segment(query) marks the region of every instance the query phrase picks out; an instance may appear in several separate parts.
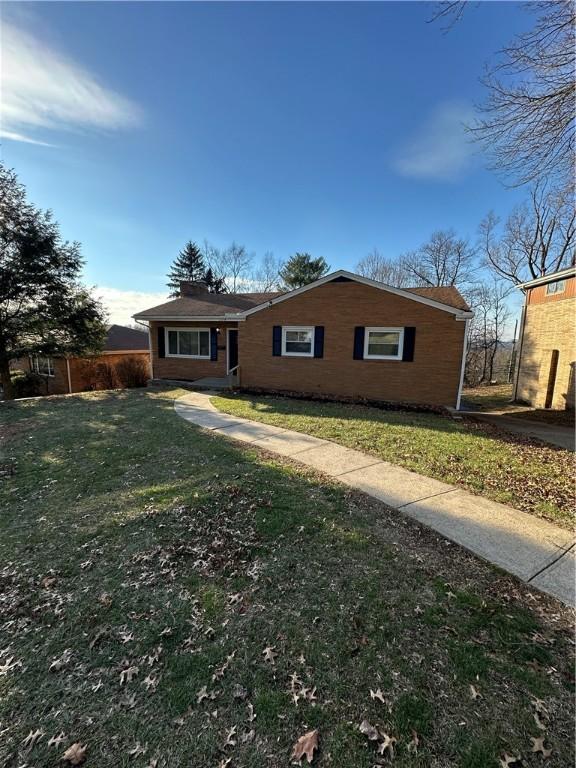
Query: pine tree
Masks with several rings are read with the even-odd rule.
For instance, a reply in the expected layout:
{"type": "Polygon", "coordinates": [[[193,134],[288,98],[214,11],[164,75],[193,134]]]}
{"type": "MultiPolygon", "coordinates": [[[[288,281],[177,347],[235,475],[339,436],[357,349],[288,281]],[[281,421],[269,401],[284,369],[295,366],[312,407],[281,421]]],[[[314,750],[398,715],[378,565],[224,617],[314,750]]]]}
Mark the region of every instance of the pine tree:
{"type": "Polygon", "coordinates": [[[47,355],[81,355],[98,352],[102,348],[106,332],[105,317],[101,306],[79,282],[83,264],[78,243],[69,243],[62,240],[59,229],[50,212],[39,210],[27,201],[25,189],[13,171],[0,164],[0,377],[6,399],[13,399],[14,393],[10,376],[10,361],[32,354],[47,355]]]}
{"type": "Polygon", "coordinates": [[[205,280],[207,271],[203,256],[197,245],[193,241],[188,241],[173,263],[168,277],[168,281],[167,285],[171,291],[170,296],[175,297],[180,296],[180,281],[191,281],[193,282],[205,280]]]}
{"type": "Polygon", "coordinates": [[[331,269],[323,257],[313,259],[309,253],[295,253],[285,264],[280,271],[279,275],[285,290],[292,290],[301,287],[317,280],[326,274],[331,269]]]}

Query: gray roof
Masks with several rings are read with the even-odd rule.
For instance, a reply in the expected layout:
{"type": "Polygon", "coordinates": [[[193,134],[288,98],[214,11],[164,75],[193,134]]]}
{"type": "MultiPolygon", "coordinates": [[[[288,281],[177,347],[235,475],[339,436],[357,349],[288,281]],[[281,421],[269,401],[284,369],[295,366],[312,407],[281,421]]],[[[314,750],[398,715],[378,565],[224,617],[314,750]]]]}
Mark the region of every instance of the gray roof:
{"type": "Polygon", "coordinates": [[[135,329],[115,324],[109,326],[106,341],[104,345],[104,351],[141,350],[148,350],[149,348],[147,331],[135,329]]]}
{"type": "Polygon", "coordinates": [[[176,320],[180,317],[218,317],[230,314],[236,314],[252,308],[280,295],[279,291],[267,293],[213,294],[204,293],[191,296],[182,296],[134,315],[140,319],[152,319],[156,317],[171,318],[176,320]]]}

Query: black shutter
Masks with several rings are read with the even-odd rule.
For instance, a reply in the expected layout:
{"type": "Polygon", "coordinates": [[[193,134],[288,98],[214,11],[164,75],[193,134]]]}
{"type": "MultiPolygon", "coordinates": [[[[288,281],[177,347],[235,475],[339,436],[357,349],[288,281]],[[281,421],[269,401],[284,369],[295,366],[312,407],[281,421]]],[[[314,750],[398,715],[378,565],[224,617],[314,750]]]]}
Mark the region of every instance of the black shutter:
{"type": "Polygon", "coordinates": [[[210,357],[211,361],[217,361],[218,357],[217,339],[218,335],[217,328],[211,326],[210,331],[210,357]]]}
{"type": "Polygon", "coordinates": [[[354,338],[354,347],[353,358],[361,361],[364,357],[364,351],[365,327],[355,327],[354,338]]]}
{"type": "Polygon", "coordinates": [[[315,326],[314,341],[314,358],[322,358],[324,349],[324,326],[315,326]]]}
{"type": "Polygon", "coordinates": [[[273,326],[273,330],[272,351],[273,356],[281,356],[282,350],[282,326],[273,326]]]}
{"type": "Polygon", "coordinates": [[[158,354],[158,358],[165,358],[165,328],[162,326],[158,326],[157,330],[158,354]]]}
{"type": "Polygon", "coordinates": [[[415,327],[404,327],[404,336],[403,353],[402,360],[405,361],[412,362],[414,358],[415,338],[415,327]]]}

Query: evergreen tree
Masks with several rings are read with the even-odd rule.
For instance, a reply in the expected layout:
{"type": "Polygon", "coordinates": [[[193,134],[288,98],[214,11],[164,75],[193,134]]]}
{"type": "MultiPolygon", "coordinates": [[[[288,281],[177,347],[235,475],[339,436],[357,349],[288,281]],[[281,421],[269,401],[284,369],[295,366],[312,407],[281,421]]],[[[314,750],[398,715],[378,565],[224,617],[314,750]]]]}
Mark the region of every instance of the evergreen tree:
{"type": "Polygon", "coordinates": [[[224,277],[219,277],[215,276],[213,271],[210,266],[206,271],[204,279],[208,287],[210,293],[219,294],[227,292],[227,289],[224,277]]]}
{"type": "Polygon", "coordinates": [[[10,361],[31,354],[52,355],[81,355],[100,351],[104,342],[106,329],[102,307],[79,282],[83,263],[79,243],[69,243],[62,240],[59,229],[50,212],[38,210],[27,201],[25,189],[13,171],[0,164],[0,377],[6,399],[12,399],[14,394],[10,376],[10,361]]]}
{"type": "Polygon", "coordinates": [[[180,281],[204,281],[206,276],[207,271],[203,256],[197,245],[193,241],[188,241],[173,263],[168,277],[168,281],[167,285],[171,291],[170,296],[175,297],[180,296],[180,281]]]}
{"type": "Polygon", "coordinates": [[[315,281],[327,274],[330,268],[328,264],[323,257],[313,259],[309,253],[297,253],[290,257],[280,271],[279,275],[285,290],[292,290],[298,288],[315,281]]]}
{"type": "Polygon", "coordinates": [[[167,286],[171,289],[170,297],[178,297],[180,293],[180,282],[185,281],[196,282],[201,281],[205,282],[210,293],[225,293],[224,279],[215,276],[212,268],[206,265],[204,255],[197,244],[189,240],[173,263],[168,278],[167,286]]]}

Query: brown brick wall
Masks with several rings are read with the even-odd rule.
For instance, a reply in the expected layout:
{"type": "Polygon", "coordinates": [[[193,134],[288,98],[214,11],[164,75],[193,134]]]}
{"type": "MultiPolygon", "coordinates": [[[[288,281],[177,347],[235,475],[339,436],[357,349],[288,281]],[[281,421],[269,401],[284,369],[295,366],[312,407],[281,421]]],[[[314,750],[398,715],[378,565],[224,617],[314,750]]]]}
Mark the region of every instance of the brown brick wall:
{"type": "Polygon", "coordinates": [[[72,388],[72,392],[78,392],[85,391],[90,388],[90,381],[87,375],[87,363],[102,363],[114,366],[124,358],[135,357],[141,359],[145,364],[150,377],[150,356],[148,351],[135,351],[123,354],[119,353],[108,354],[87,358],[72,358],[70,361],[70,372],[72,388]]]}
{"type": "MultiPolygon", "coordinates": [[[[42,390],[42,394],[47,395],[63,394],[68,393],[68,384],[66,362],[64,358],[53,358],[54,370],[54,376],[42,376],[44,384],[42,390]]],[[[30,361],[28,357],[12,361],[11,366],[11,370],[16,370],[31,371],[30,361]]]]}
{"type": "Polygon", "coordinates": [[[210,328],[210,322],[150,322],[151,342],[153,362],[153,378],[176,379],[190,381],[205,377],[224,377],[226,373],[226,345],[227,339],[226,328],[237,328],[237,323],[211,323],[221,330],[218,336],[218,361],[189,359],[173,357],[158,358],[158,327],[187,328],[210,328]]]}
{"type": "Polygon", "coordinates": [[[390,401],[455,406],[459,385],[465,325],[451,314],[402,297],[354,282],[331,282],[254,314],[239,324],[239,346],[240,384],[244,387],[390,401]],[[416,326],[414,362],[365,360],[353,360],[354,326],[416,326]],[[272,352],[273,325],[321,325],[325,326],[324,358],[305,358],[273,357],[272,352]]]}
{"type": "Polygon", "coordinates": [[[559,409],[574,407],[574,370],[576,358],[576,298],[566,297],[561,300],[557,299],[553,301],[529,303],[525,310],[524,328],[516,394],[517,399],[528,402],[536,407],[544,407],[548,385],[552,350],[558,350],[558,364],[551,408],[559,409]]]}
{"type": "MultiPolygon", "coordinates": [[[[102,355],[89,358],[70,358],[70,376],[72,388],[72,392],[80,392],[85,391],[90,387],[85,375],[85,365],[87,361],[102,362],[114,365],[125,357],[140,357],[145,361],[149,371],[149,351],[137,351],[126,354],[119,354],[102,355]]],[[[53,395],[69,393],[68,376],[65,358],[53,358],[54,368],[54,376],[43,376],[45,386],[41,394],[53,395]]],[[[11,366],[12,370],[31,370],[28,358],[22,358],[13,362],[11,366]]]]}

